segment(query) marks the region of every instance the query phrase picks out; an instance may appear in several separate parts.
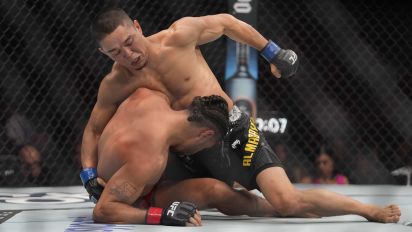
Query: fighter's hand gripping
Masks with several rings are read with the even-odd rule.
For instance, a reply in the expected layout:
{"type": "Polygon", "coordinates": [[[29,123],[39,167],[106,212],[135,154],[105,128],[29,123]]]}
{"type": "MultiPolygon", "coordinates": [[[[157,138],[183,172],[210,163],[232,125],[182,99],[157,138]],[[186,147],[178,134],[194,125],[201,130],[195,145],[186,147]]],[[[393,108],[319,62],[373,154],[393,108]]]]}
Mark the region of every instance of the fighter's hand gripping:
{"type": "Polygon", "coordinates": [[[80,177],[85,188],[89,194],[90,199],[95,203],[98,201],[102,193],[104,188],[98,183],[97,178],[97,172],[96,168],[84,168],[80,173],[80,177]]]}

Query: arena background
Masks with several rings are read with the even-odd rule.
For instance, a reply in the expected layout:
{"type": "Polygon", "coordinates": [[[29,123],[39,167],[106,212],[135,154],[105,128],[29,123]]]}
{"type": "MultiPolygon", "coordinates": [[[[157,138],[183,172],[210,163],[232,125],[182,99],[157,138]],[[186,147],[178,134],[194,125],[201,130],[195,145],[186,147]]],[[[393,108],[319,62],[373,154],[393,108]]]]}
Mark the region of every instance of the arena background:
{"type": "MultiPolygon", "coordinates": [[[[289,120],[284,134],[266,134],[273,148],[285,159],[285,165],[292,180],[298,182],[301,175],[315,175],[314,159],[320,147],[325,144],[333,150],[339,171],[346,174],[352,184],[405,184],[405,178],[392,176],[391,171],[412,164],[412,64],[412,28],[411,5],[405,1],[339,1],[335,0],[299,1],[258,0],[258,29],[265,37],[270,38],[283,47],[292,49],[298,53],[301,63],[298,73],[292,78],[278,80],[270,76],[268,64],[259,58],[258,103],[258,115],[270,111],[275,111],[289,120]]],[[[78,185],[80,165],[78,161],[82,132],[95,101],[100,80],[110,71],[112,61],[98,52],[97,45],[89,33],[90,22],[99,10],[108,5],[115,5],[123,8],[133,17],[139,20],[147,36],[170,26],[176,20],[185,16],[197,16],[228,12],[227,1],[207,0],[136,1],[16,0],[0,2],[0,98],[0,186],[71,185],[78,185]],[[42,173],[36,178],[29,178],[28,165],[22,161],[24,152],[28,153],[33,166],[42,173]],[[36,149],[41,156],[41,169],[35,157],[36,149]]],[[[215,74],[223,85],[225,59],[226,37],[204,46],[202,50],[215,74]]]]}

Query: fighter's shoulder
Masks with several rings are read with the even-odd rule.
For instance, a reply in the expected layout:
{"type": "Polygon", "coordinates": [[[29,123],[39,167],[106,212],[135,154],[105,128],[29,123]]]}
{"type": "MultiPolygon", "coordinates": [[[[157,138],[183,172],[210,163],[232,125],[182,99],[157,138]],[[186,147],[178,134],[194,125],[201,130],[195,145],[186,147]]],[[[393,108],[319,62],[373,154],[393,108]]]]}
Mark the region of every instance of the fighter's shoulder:
{"type": "Polygon", "coordinates": [[[111,72],[106,75],[101,82],[99,87],[98,98],[102,101],[110,103],[116,102],[116,104],[124,100],[131,92],[130,84],[127,81],[127,79],[130,79],[129,76],[130,75],[127,70],[119,65],[115,64],[112,69],[111,72]]]}
{"type": "Polygon", "coordinates": [[[175,21],[175,22],[168,28],[173,30],[177,29],[180,29],[180,27],[189,25],[193,23],[198,21],[202,17],[185,16],[187,17],[183,17],[175,21]]]}
{"type": "Polygon", "coordinates": [[[133,98],[138,99],[142,102],[147,103],[143,105],[146,105],[152,108],[158,106],[165,106],[170,107],[170,101],[168,97],[163,93],[159,91],[153,90],[146,88],[140,87],[142,88],[138,88],[130,97],[132,101],[133,98]]]}
{"type": "MultiPolygon", "coordinates": [[[[100,90],[112,90],[121,88],[123,86],[127,86],[130,80],[130,75],[133,75],[127,69],[116,63],[115,63],[112,68],[112,69],[102,80],[100,84],[100,90]]],[[[114,92],[110,93],[114,95],[114,92]]]]}
{"type": "Polygon", "coordinates": [[[142,88],[139,88],[128,98],[132,99],[130,100],[137,99],[141,101],[146,99],[151,98],[154,96],[154,91],[146,88],[140,87],[142,88]]]}
{"type": "Polygon", "coordinates": [[[124,67],[115,62],[112,67],[111,71],[103,78],[103,82],[108,82],[112,84],[115,83],[121,83],[128,79],[128,78],[133,74],[124,67]]]}
{"type": "Polygon", "coordinates": [[[174,22],[170,27],[165,30],[164,29],[161,33],[162,35],[162,39],[165,45],[183,45],[178,42],[182,41],[185,42],[189,39],[194,39],[192,38],[191,38],[200,24],[201,22],[199,17],[184,17],[174,22]]]}

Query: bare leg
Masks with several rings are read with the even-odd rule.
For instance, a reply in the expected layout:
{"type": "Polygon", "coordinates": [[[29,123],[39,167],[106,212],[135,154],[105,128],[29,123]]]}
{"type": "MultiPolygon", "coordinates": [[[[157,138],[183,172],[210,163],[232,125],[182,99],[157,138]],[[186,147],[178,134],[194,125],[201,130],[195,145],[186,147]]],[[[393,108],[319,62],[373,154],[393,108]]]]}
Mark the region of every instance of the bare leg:
{"type": "Polygon", "coordinates": [[[158,207],[167,207],[174,201],[189,201],[194,203],[201,209],[212,208],[216,208],[221,212],[228,215],[270,216],[275,216],[275,211],[268,201],[260,197],[245,190],[236,190],[218,180],[209,178],[197,178],[195,179],[190,179],[171,184],[162,184],[156,189],[154,204],[158,207]]]}
{"type": "Polygon", "coordinates": [[[398,222],[401,214],[398,206],[394,205],[390,205],[386,207],[381,207],[374,205],[364,204],[349,197],[326,190],[316,189],[301,191],[296,189],[289,180],[283,168],[277,167],[273,167],[263,170],[257,177],[257,182],[264,196],[276,209],[278,213],[284,216],[297,216],[304,217],[317,215],[318,216],[334,216],[339,215],[354,214],[362,216],[371,221],[388,223],[393,222],[398,222]]]}

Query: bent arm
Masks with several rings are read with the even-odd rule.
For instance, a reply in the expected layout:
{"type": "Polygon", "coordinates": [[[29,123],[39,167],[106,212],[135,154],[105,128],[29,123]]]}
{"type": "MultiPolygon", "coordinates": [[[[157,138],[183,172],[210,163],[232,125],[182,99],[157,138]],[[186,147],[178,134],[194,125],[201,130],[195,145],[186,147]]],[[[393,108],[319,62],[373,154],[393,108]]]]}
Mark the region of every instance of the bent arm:
{"type": "Polygon", "coordinates": [[[82,141],[81,152],[81,163],[83,168],[95,168],[97,165],[97,146],[98,140],[105,127],[112,117],[116,111],[117,105],[106,100],[104,96],[100,96],[106,94],[105,91],[99,91],[99,96],[96,104],[93,109],[89,120],[85,128],[82,141]]]}
{"type": "Polygon", "coordinates": [[[81,163],[83,168],[92,168],[97,166],[97,144],[101,134],[104,128],[107,124],[116,111],[116,105],[103,107],[96,105],[93,110],[91,117],[88,122],[85,128],[82,141],[81,154],[81,163]]]}
{"type": "Polygon", "coordinates": [[[282,49],[275,43],[266,39],[255,29],[250,25],[228,14],[220,14],[216,15],[213,15],[201,17],[189,17],[183,18],[175,22],[169,29],[170,35],[170,44],[173,44],[177,46],[187,46],[190,44],[197,46],[214,40],[225,34],[230,38],[240,43],[246,44],[258,50],[263,57],[270,63],[272,74],[279,78],[279,77],[284,76],[288,77],[293,75],[296,73],[298,66],[298,57],[294,51],[282,49]]]}
{"type": "Polygon", "coordinates": [[[133,207],[133,205],[142,194],[145,186],[148,185],[154,185],[163,172],[167,161],[165,156],[162,157],[154,155],[155,153],[150,150],[143,151],[141,147],[136,147],[129,144],[129,146],[120,145],[117,155],[122,156],[128,156],[127,160],[123,166],[117,171],[114,174],[107,183],[100,198],[95,207],[93,213],[93,217],[96,222],[109,223],[125,223],[142,224],[146,222],[146,218],[147,210],[133,207]],[[141,155],[137,154],[138,151],[141,154],[151,154],[151,156],[141,155]]]}
{"type": "Polygon", "coordinates": [[[201,45],[217,39],[223,35],[225,35],[238,42],[246,44],[258,50],[262,50],[269,41],[261,35],[257,30],[250,25],[240,20],[229,14],[218,14],[216,15],[212,15],[200,17],[186,17],[179,20],[171,26],[171,32],[175,34],[177,40],[183,43],[188,43],[193,42],[197,45],[201,45]]]}
{"type": "Polygon", "coordinates": [[[89,120],[85,128],[82,141],[81,152],[81,162],[83,168],[95,168],[97,165],[97,144],[100,136],[108,123],[115,113],[120,103],[124,101],[136,88],[124,85],[118,80],[124,79],[123,76],[126,75],[123,71],[116,66],[114,66],[111,72],[105,77],[100,85],[96,104],[93,109],[89,120]]]}
{"type": "Polygon", "coordinates": [[[139,175],[141,168],[137,167],[130,162],[128,165],[127,163],[116,172],[106,185],[102,195],[95,207],[93,213],[93,218],[96,222],[105,223],[118,223],[141,224],[145,223],[146,210],[133,207],[132,205],[142,193],[148,175],[139,175]]]}

